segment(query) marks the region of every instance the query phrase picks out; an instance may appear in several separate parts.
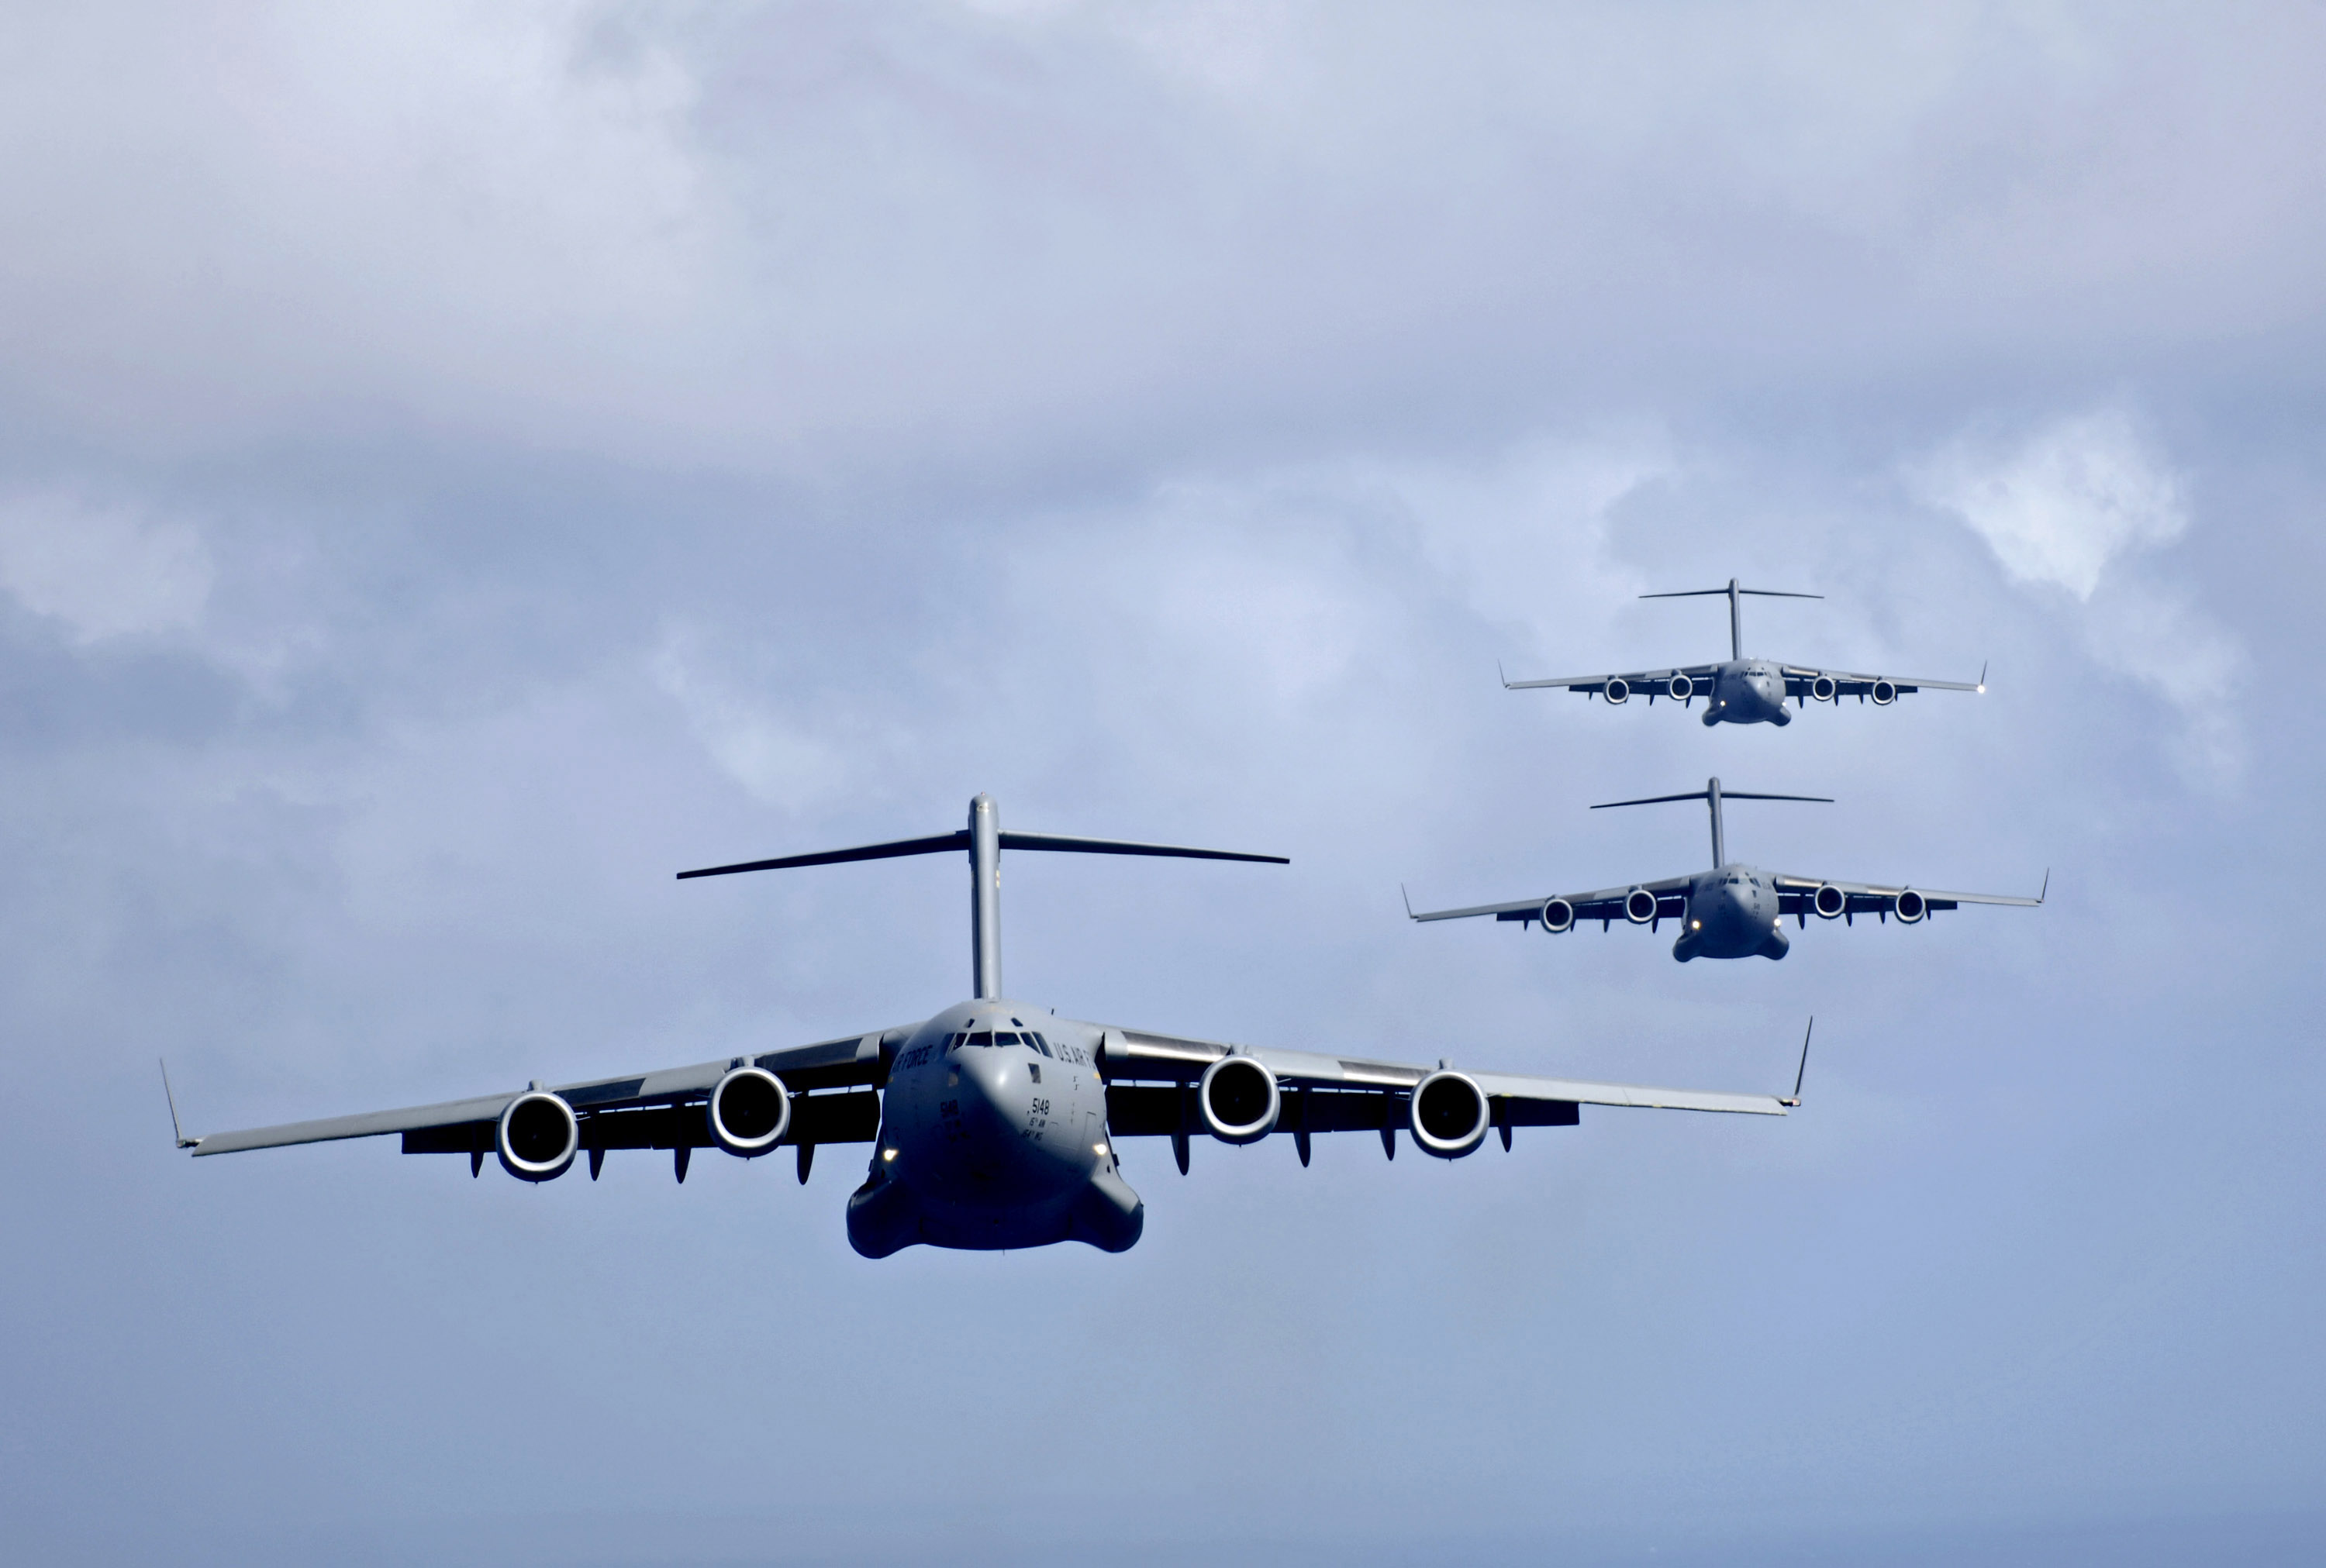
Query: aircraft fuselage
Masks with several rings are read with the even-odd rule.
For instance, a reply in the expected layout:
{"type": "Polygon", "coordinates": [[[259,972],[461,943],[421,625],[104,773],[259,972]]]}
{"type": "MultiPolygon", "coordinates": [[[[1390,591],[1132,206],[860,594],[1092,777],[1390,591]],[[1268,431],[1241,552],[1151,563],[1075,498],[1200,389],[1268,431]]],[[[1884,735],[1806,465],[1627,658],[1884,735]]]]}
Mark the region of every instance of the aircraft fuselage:
{"type": "Polygon", "coordinates": [[[1707,727],[1725,722],[1737,724],[1765,722],[1781,726],[1791,724],[1792,716],[1785,706],[1786,684],[1782,668],[1774,662],[1754,659],[1735,659],[1717,664],[1702,722],[1707,727]]]}
{"type": "Polygon", "coordinates": [[[1773,876],[1754,867],[1732,862],[1690,877],[1682,933],[1672,948],[1674,958],[1684,963],[1697,958],[1735,959],[1758,956],[1781,960],[1790,950],[1790,942],[1782,930],[1779,895],[1773,876]]]}
{"type": "Polygon", "coordinates": [[[1112,1251],[1123,1251],[1139,1240],[1144,1206],[1118,1174],[1107,1128],[1105,1088],[1096,1064],[1100,1030],[1006,998],[958,1003],[920,1025],[898,1050],[883,1095],[881,1126],[867,1180],[849,1202],[848,1228],[851,1246],[867,1257],[884,1257],[913,1243],[975,1250],[1026,1248],[1075,1239],[1112,1251]]]}

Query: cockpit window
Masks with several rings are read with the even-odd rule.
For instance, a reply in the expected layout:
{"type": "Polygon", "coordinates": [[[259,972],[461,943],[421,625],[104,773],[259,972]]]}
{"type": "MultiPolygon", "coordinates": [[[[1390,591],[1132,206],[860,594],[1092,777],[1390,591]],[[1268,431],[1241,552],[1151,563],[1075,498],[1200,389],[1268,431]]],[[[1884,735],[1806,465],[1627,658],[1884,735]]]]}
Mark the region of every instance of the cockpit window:
{"type": "Polygon", "coordinates": [[[1007,1031],[998,1031],[993,1035],[992,1043],[998,1046],[1011,1046],[1019,1044],[1019,1037],[1017,1034],[1007,1031]]]}
{"type": "Polygon", "coordinates": [[[965,1044],[974,1047],[991,1047],[994,1043],[994,1036],[992,1031],[980,1031],[970,1034],[965,1044]]]}
{"type": "Polygon", "coordinates": [[[1022,1035],[1023,1041],[1047,1057],[1054,1057],[1055,1053],[1046,1040],[1037,1033],[1028,1032],[1022,1035]]]}

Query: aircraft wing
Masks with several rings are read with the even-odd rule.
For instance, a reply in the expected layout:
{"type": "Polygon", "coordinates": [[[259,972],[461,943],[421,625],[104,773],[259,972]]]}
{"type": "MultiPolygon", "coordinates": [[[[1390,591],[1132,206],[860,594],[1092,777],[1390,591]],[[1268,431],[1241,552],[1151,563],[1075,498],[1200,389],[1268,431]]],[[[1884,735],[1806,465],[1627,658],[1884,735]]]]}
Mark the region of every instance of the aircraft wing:
{"type": "Polygon", "coordinates": [[[1843,672],[1788,664],[1782,667],[1787,697],[1804,701],[1815,695],[1811,688],[1821,678],[1834,682],[1834,699],[1854,695],[1863,700],[1875,692],[1876,685],[1887,684],[1898,695],[1927,689],[1985,692],[1985,676],[1974,683],[1843,672]]]}
{"type": "MultiPolygon", "coordinates": [[[[1250,1056],[1276,1076],[1284,1100],[1276,1132],[1295,1134],[1366,1130],[1387,1134],[1407,1125],[1412,1091],[1435,1068],[1272,1048],[1258,1048],[1106,1027],[1099,1057],[1108,1077],[1109,1127],[1113,1137],[1186,1136],[1204,1131],[1196,1102],[1196,1081],[1213,1062],[1232,1053],[1250,1056]]],[[[1488,1099],[1493,1127],[1575,1125],[1581,1105],[1783,1116],[1797,1100],[1783,1096],[1635,1086],[1512,1073],[1466,1072],[1488,1099]]]]}
{"type": "Polygon", "coordinates": [[[1622,682],[1630,693],[1653,698],[1670,695],[1674,677],[1686,676],[1699,695],[1717,674],[1717,665],[1707,664],[1640,672],[1520,681],[1503,680],[1507,690],[1562,688],[1588,695],[1605,696],[1611,682],[1622,682]]]}
{"type": "Polygon", "coordinates": [[[1653,920],[1679,917],[1684,912],[1689,878],[1681,877],[1586,893],[1548,895],[1510,903],[1426,912],[1408,911],[1411,920],[1423,922],[1491,915],[1501,921],[1529,923],[1540,920],[1545,906],[1554,896],[1571,905],[1575,923],[1598,918],[1604,928],[1616,919],[1625,918],[1624,902],[1636,887],[1657,896],[1658,905],[1653,920]]]}
{"type": "MultiPolygon", "coordinates": [[[[582,1149],[702,1147],[712,1144],[703,1109],[710,1091],[728,1071],[749,1062],[777,1074],[794,1096],[792,1129],[785,1143],[869,1142],[877,1135],[879,1087],[895,1047],[911,1030],[908,1026],[768,1053],[622,1077],[546,1086],[573,1107],[582,1149]]],[[[437,1104],[181,1138],[198,1155],[401,1133],[405,1153],[488,1153],[495,1148],[498,1118],[524,1089],[437,1104]]]]}
{"type": "Polygon", "coordinates": [[[1953,910],[1965,904],[2029,907],[2042,906],[2048,893],[2048,871],[2042,890],[2034,896],[1935,890],[1895,886],[1869,885],[1778,874],[1772,878],[1779,893],[1780,914],[1795,914],[1804,924],[1808,914],[1815,912],[1814,901],[1820,887],[1832,886],[1843,895],[1843,908],[1837,913],[1852,917],[1861,912],[1885,917],[1897,912],[1899,899],[1910,891],[1919,895],[1929,911],[1953,910]]]}

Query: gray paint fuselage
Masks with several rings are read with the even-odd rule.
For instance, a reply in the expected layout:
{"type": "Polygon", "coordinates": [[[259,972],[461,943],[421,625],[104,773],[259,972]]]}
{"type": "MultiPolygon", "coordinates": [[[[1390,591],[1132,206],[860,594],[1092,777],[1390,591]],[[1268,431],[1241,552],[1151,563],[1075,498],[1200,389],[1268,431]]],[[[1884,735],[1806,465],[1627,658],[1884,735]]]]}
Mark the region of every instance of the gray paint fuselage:
{"type": "Polygon", "coordinates": [[[1733,659],[1716,665],[1703,722],[1707,727],[1725,722],[1737,724],[1765,722],[1780,726],[1790,725],[1792,716],[1785,706],[1786,684],[1782,667],[1773,662],[1755,659],[1733,659]]]}
{"type": "Polygon", "coordinates": [[[1673,956],[1682,963],[1698,957],[1726,959],[1753,957],[1783,958],[1791,945],[1781,926],[1779,893],[1772,875],[1752,866],[1732,863],[1690,876],[1682,932],[1673,946],[1673,956]]]}
{"type": "Polygon", "coordinates": [[[968,1249],[1023,1248],[1077,1239],[1113,1252],[1135,1244],[1144,1222],[1141,1202],[1119,1176],[1106,1126],[1105,1088],[1097,1065],[1102,1030],[1004,998],[980,998],[948,1008],[918,1027],[898,1049],[883,1095],[881,1128],[866,1183],[850,1201],[848,1221],[851,1243],[866,1256],[881,1257],[915,1243],[968,1249]]]}

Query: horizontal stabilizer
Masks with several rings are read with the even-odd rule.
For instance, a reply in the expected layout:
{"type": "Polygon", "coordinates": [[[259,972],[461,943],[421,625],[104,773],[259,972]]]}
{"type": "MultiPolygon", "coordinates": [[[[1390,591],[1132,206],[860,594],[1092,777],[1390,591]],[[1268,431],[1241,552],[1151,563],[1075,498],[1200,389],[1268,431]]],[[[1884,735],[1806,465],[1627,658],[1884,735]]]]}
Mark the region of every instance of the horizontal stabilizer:
{"type": "Polygon", "coordinates": [[[1646,594],[1640,595],[1641,599],[1673,597],[1698,597],[1715,596],[1726,597],[1733,592],[1743,595],[1767,597],[1792,597],[1820,599],[1826,596],[1817,594],[1725,587],[1708,589],[1646,594]]]}
{"type": "MultiPolygon", "coordinates": [[[[1723,788],[1720,793],[1722,800],[1762,800],[1807,802],[1820,803],[1835,803],[1831,797],[1813,797],[1788,794],[1732,791],[1723,788]]],[[[1594,810],[1650,803],[1705,800],[1709,798],[1709,791],[1696,791],[1683,793],[1600,803],[1589,808],[1594,810]]]]}
{"type": "Polygon", "coordinates": [[[998,836],[1000,846],[1005,849],[1014,849],[1199,858],[1280,864],[1290,864],[1288,858],[1269,855],[1054,835],[1002,830],[998,836]]]}
{"type": "Polygon", "coordinates": [[[681,879],[764,870],[857,861],[968,849],[971,836],[965,830],[938,836],[868,845],[849,849],[759,860],[679,872],[676,877],[681,879]]]}
{"type": "MultiPolygon", "coordinates": [[[[972,835],[965,830],[947,834],[678,872],[678,879],[953,851],[971,851],[972,835]]],[[[999,848],[1009,849],[1199,858],[1289,865],[1288,858],[1259,854],[1005,830],[997,835],[999,848]]]]}

